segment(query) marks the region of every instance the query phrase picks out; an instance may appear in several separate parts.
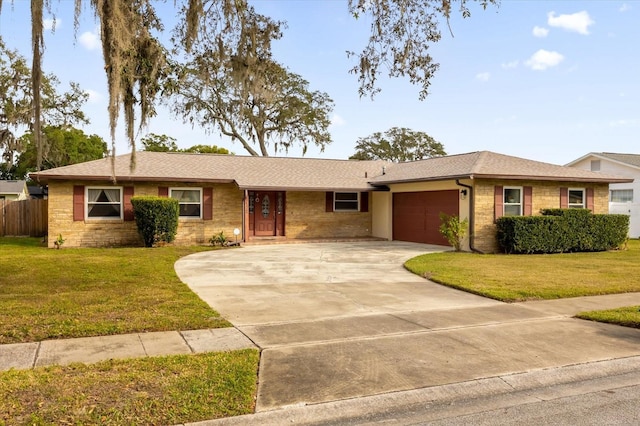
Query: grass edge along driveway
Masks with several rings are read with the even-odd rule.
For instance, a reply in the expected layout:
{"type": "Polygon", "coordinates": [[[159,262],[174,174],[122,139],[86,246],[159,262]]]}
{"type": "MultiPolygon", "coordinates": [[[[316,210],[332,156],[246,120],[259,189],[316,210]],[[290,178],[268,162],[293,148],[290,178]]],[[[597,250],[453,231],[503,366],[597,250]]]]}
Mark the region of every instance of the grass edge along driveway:
{"type": "MultiPolygon", "coordinates": [[[[514,302],[634,292],[640,292],[640,240],[630,240],[625,250],[588,253],[572,253],[532,255],[481,254],[462,252],[450,252],[422,255],[408,260],[404,265],[409,271],[441,284],[472,293],[506,302],[514,302]]],[[[601,321],[640,328],[640,307],[625,307],[617,309],[584,313],[578,314],[579,318],[601,321]]]]}
{"type": "Polygon", "coordinates": [[[206,247],[117,248],[51,249],[43,247],[39,239],[0,237],[0,344],[30,342],[52,339],[97,336],[140,332],[184,330],[226,327],[231,325],[179,280],[173,267],[179,258],[195,252],[211,249],[206,247]]]}
{"type": "MultiPolygon", "coordinates": [[[[54,338],[66,338],[154,331],[225,327],[230,325],[179,280],[173,267],[176,260],[186,255],[208,249],[204,247],[69,249],[54,250],[43,247],[38,238],[0,238],[0,344],[30,342],[54,338]]],[[[92,364],[77,364],[0,372],[0,425],[29,424],[176,424],[250,413],[254,410],[259,359],[258,350],[237,351],[108,361],[92,364]]]]}

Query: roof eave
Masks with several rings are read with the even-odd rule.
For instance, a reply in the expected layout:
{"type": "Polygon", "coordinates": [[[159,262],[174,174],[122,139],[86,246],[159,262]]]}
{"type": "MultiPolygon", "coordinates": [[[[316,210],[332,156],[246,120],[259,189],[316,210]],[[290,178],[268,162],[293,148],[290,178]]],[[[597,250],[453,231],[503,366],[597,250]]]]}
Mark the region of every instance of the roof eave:
{"type": "Polygon", "coordinates": [[[377,186],[381,186],[390,184],[409,183],[421,182],[432,181],[443,181],[459,179],[473,179],[474,176],[469,174],[465,174],[461,175],[441,176],[436,177],[422,178],[399,179],[387,180],[381,180],[371,181],[370,184],[377,186]]]}
{"type": "Polygon", "coordinates": [[[243,190],[260,191],[283,191],[316,192],[365,192],[378,190],[375,186],[342,187],[330,187],[326,186],[320,187],[309,187],[275,186],[267,186],[245,185],[239,185],[239,189],[243,190]]]}
{"type": "Polygon", "coordinates": [[[477,174],[472,177],[479,179],[489,179],[512,180],[528,180],[547,181],[570,182],[577,182],[608,183],[624,183],[633,182],[633,179],[628,178],[606,177],[595,178],[593,177],[564,176],[564,177],[559,176],[537,175],[510,175],[488,174],[483,174],[481,175],[477,174]]]}
{"type": "Polygon", "coordinates": [[[40,183],[47,183],[52,180],[57,181],[81,181],[102,182],[106,181],[125,182],[178,182],[191,183],[195,182],[214,183],[234,183],[235,179],[201,179],[169,177],[120,176],[115,176],[115,178],[110,175],[95,175],[91,176],[77,175],[56,175],[46,174],[48,175],[33,174],[34,180],[40,183]]]}

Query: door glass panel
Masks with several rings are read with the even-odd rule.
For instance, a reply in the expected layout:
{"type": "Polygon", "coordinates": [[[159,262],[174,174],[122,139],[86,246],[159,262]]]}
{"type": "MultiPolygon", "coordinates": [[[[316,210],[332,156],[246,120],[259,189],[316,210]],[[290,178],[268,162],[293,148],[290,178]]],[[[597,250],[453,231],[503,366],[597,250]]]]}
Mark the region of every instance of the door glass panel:
{"type": "Polygon", "coordinates": [[[262,204],[262,214],[263,218],[267,218],[269,217],[270,203],[269,197],[270,196],[266,195],[263,197],[262,204]]]}

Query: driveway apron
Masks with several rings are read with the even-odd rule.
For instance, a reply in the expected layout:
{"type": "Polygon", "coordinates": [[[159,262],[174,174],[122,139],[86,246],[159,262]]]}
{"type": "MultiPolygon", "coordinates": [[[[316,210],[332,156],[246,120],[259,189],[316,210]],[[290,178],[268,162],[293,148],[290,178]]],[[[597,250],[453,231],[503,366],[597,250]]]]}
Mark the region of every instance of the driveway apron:
{"type": "Polygon", "coordinates": [[[640,354],[640,331],[577,320],[555,312],[526,304],[506,304],[442,286],[410,273],[402,265],[405,260],[420,254],[442,251],[447,247],[397,242],[367,242],[259,245],[193,254],[178,261],[175,268],[182,281],[262,349],[256,411],[264,411],[292,405],[310,404],[438,385],[531,370],[640,354]]]}

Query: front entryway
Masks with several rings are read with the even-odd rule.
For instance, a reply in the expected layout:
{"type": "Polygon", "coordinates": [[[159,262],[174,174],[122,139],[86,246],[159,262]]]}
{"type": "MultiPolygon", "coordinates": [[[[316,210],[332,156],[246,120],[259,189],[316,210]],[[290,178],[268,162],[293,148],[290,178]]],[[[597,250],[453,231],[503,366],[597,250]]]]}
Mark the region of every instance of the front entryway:
{"type": "Polygon", "coordinates": [[[284,236],[285,195],[285,192],[279,191],[249,191],[247,203],[249,232],[249,236],[265,237],[274,236],[284,236]]]}

